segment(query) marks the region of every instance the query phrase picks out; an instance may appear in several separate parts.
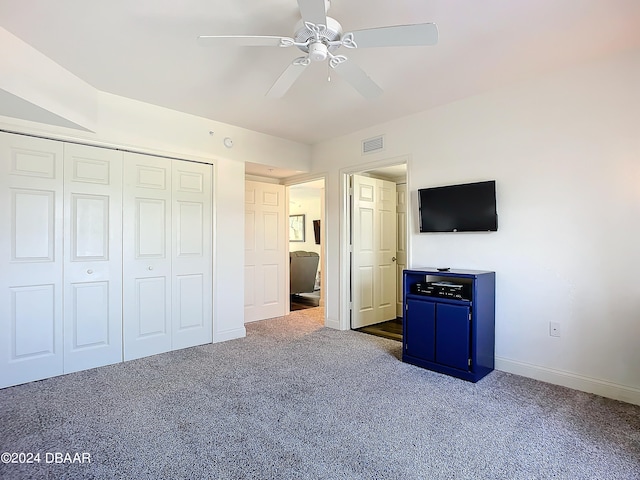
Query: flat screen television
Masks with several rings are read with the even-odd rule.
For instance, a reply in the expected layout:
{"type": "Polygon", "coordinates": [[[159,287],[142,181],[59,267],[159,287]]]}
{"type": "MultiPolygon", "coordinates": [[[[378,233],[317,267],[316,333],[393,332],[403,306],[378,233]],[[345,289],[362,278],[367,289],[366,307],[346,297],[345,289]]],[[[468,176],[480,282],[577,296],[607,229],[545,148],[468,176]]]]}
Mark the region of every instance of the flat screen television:
{"type": "Polygon", "coordinates": [[[497,223],[496,192],[495,181],[480,182],[420,189],[418,191],[419,204],[420,232],[466,232],[497,231],[497,223]]]}

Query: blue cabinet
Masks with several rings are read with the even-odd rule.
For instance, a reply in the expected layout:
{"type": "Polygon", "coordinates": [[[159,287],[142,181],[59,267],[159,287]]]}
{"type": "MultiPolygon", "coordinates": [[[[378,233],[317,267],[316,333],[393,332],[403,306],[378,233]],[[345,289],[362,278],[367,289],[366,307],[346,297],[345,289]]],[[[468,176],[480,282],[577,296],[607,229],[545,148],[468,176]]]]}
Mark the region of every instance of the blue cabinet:
{"type": "Polygon", "coordinates": [[[403,300],[404,306],[403,329],[403,361],[412,364],[474,382],[479,380],[494,369],[495,293],[495,272],[468,270],[451,270],[444,272],[433,269],[421,269],[405,270],[403,274],[403,300]],[[458,293],[453,297],[444,296],[448,292],[435,290],[425,294],[425,288],[415,288],[443,284],[464,293],[458,293]]]}

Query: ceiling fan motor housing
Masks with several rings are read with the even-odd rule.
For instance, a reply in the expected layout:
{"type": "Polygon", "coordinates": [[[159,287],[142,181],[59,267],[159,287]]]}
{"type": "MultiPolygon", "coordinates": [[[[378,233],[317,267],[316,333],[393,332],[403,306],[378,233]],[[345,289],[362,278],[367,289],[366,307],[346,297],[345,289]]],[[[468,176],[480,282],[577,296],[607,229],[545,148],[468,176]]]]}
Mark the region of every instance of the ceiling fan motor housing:
{"type": "Polygon", "coordinates": [[[296,43],[306,43],[310,41],[309,45],[297,46],[300,50],[309,54],[311,61],[324,61],[327,57],[327,52],[333,52],[341,45],[328,45],[329,42],[340,40],[342,33],[342,28],[339,22],[330,17],[326,17],[327,25],[323,26],[319,26],[318,35],[318,40],[314,41],[316,33],[307,27],[301,19],[296,25],[293,37],[296,43]]]}

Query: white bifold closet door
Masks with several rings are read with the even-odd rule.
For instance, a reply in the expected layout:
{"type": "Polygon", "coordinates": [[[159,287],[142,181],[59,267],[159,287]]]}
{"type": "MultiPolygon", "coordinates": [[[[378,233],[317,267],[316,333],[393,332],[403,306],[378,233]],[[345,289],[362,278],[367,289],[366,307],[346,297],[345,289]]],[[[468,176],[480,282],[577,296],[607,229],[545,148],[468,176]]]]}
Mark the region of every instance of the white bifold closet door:
{"type": "Polygon", "coordinates": [[[0,132],[0,388],[176,349],[212,342],[212,166],[0,132]]]}
{"type": "Polygon", "coordinates": [[[122,361],[122,336],[121,177],[122,154],[116,151],[76,145],[19,135],[0,134],[1,164],[3,169],[0,179],[0,219],[3,229],[0,239],[0,328],[3,333],[0,343],[0,386],[8,386],[122,361]]]}
{"type": "Polygon", "coordinates": [[[67,373],[115,363],[122,362],[122,151],[71,144],[64,144],[65,165],[64,212],[64,372],[67,373]]]}
{"type": "Polygon", "coordinates": [[[186,347],[212,342],[211,166],[126,152],[124,167],[123,269],[124,359],[128,360],[186,347]]]}
{"type": "Polygon", "coordinates": [[[58,142],[15,135],[0,132],[0,257],[0,388],[63,374],[63,314],[62,301],[63,267],[63,145],[58,142]]]}

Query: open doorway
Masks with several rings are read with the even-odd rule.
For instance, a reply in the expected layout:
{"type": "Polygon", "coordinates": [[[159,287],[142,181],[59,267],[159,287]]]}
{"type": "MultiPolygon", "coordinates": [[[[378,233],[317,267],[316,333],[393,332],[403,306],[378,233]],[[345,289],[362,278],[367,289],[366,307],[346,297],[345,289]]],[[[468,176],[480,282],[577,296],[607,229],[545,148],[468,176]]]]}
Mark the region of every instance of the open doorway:
{"type": "Polygon", "coordinates": [[[324,308],[324,293],[325,287],[324,276],[324,229],[325,225],[324,212],[324,202],[325,182],[323,178],[294,184],[288,186],[289,244],[289,271],[290,311],[312,308],[324,308]]]}
{"type": "Polygon", "coordinates": [[[402,341],[402,271],[407,267],[407,175],[406,162],[399,164],[373,168],[349,174],[349,263],[350,295],[349,302],[350,328],[366,333],[402,341]]]}

